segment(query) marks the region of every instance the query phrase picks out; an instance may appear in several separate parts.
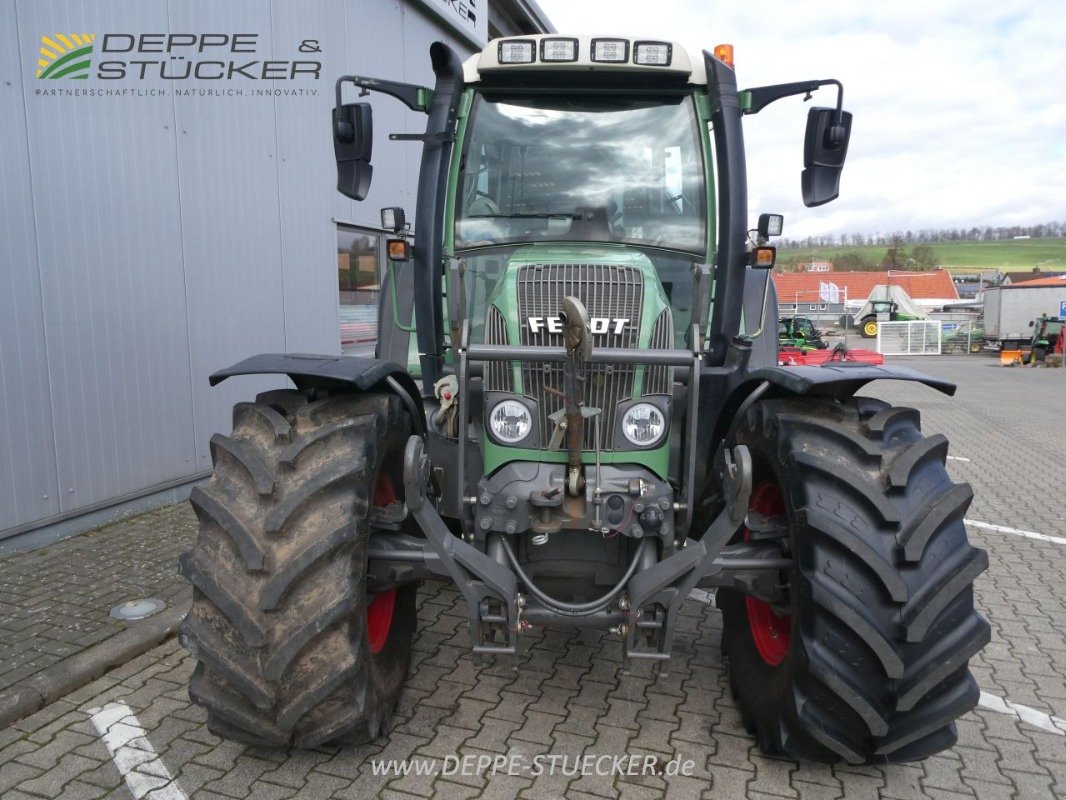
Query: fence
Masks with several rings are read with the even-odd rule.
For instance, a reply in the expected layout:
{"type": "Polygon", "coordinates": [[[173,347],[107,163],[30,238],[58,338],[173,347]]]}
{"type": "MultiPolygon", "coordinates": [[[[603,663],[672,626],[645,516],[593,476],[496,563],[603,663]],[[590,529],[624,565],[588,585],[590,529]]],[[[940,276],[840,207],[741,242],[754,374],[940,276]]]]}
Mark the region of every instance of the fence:
{"type": "Polygon", "coordinates": [[[942,320],[942,347],[941,352],[945,354],[976,354],[982,352],[981,341],[981,330],[972,320],[960,321],[953,320],[949,321],[942,320]]]}
{"type": "Polygon", "coordinates": [[[876,343],[878,353],[885,355],[940,355],[942,345],[942,330],[940,321],[914,321],[879,322],[876,343]]]}

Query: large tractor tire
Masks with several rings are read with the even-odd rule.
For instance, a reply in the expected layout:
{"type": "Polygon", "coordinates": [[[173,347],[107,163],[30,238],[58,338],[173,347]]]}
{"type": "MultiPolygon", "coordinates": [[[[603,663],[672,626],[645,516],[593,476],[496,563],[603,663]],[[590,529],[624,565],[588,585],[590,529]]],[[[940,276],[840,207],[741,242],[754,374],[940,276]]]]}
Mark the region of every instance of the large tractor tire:
{"type": "Polygon", "coordinates": [[[790,600],[778,607],[729,590],[720,590],[717,602],[723,614],[723,648],[729,659],[730,681],[745,723],[765,752],[807,760],[861,764],[919,760],[955,744],[955,719],[975,707],[980,693],[967,663],[990,639],[990,624],[973,608],[973,581],[988,565],[987,553],[968,544],[962,518],[973,496],[969,485],[952,483],[943,467],[948,444],[944,436],[921,437],[918,412],[864,397],[841,402],[817,399],[780,399],[756,403],[741,421],[735,440],[751,449],[754,471],[751,510],[786,523],[793,568],[782,576],[790,600]]]}
{"type": "Polygon", "coordinates": [[[233,410],[233,435],[212,437],[213,476],[190,496],[201,526],[195,546],[180,557],[180,569],[193,585],[193,605],[179,632],[180,641],[198,660],[188,689],[192,700],[207,710],[208,728],[218,736],[262,747],[313,747],[328,743],[362,743],[386,732],[407,673],[416,618],[414,584],[369,596],[366,585],[369,507],[391,505],[402,491],[402,457],[410,426],[397,398],[388,394],[340,395],[316,400],[308,393],[284,390],[260,394],[254,403],[239,403],[233,410]]]}
{"type": "Polygon", "coordinates": [[[863,338],[876,338],[879,326],[876,317],[872,316],[869,316],[862,319],[859,326],[860,334],[863,338]]]}

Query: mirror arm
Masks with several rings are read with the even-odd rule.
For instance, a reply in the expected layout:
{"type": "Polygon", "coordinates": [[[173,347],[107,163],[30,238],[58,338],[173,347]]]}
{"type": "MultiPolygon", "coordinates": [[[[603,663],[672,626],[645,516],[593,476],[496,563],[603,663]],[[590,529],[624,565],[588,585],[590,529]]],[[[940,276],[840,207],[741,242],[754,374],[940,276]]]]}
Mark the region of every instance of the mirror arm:
{"type": "Polygon", "coordinates": [[[838,94],[837,99],[835,124],[839,124],[842,118],[843,100],[843,88],[841,82],[835,79],[826,79],[764,86],[746,90],[743,92],[750,97],[750,104],[742,111],[745,115],[758,113],[771,103],[783,98],[803,94],[808,95],[803,99],[808,100],[812,92],[823,86],[830,85],[836,85],[838,94]]]}
{"type": "Polygon", "coordinates": [[[339,78],[335,83],[336,101],[336,107],[342,106],[342,87],[344,83],[351,83],[361,89],[360,96],[365,96],[371,91],[377,91],[394,97],[412,110],[427,113],[432,97],[432,90],[418,85],[382,80],[359,76],[347,75],[339,78]]]}

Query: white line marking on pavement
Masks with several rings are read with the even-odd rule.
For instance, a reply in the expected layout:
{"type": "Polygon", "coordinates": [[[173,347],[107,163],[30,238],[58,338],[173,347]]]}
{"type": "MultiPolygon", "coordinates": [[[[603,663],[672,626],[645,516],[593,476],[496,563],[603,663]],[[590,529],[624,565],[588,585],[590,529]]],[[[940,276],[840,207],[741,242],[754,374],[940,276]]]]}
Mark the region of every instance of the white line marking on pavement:
{"type": "Polygon", "coordinates": [[[1023,722],[1047,732],[1060,736],[1066,736],[1066,720],[1052,716],[1033,708],[1011,702],[997,696],[981,691],[978,707],[992,712],[1014,716],[1023,722]]]}
{"type": "Polygon", "coordinates": [[[1036,532],[1022,530],[988,523],[965,519],[965,524],[976,528],[983,529],[995,532],[1016,535],[1041,541],[1045,541],[1061,545],[1066,545],[1066,538],[1053,536],[1036,532]]]}
{"type": "Polygon", "coordinates": [[[949,460],[964,462],[971,462],[971,459],[962,457],[948,455],[945,457],[949,460]]]}
{"type": "Polygon", "coordinates": [[[125,781],[135,800],[141,800],[151,794],[151,800],[187,800],[186,796],[178,787],[169,771],[147,739],[146,733],[129,707],[120,703],[111,703],[101,708],[90,709],[91,721],[111,753],[114,762],[125,781]]]}

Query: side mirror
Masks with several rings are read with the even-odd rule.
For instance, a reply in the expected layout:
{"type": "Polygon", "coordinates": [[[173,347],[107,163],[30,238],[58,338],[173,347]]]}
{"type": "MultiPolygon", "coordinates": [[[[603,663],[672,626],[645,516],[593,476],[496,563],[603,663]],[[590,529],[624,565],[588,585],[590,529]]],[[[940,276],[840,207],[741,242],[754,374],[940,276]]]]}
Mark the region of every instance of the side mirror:
{"type": "Polygon", "coordinates": [[[364,200],[369,191],[373,170],[370,162],[372,151],[372,110],[369,103],[352,103],[334,107],[332,114],[332,124],[338,180],[336,189],[346,196],[358,201],[364,200]]]}
{"type": "Polygon", "coordinates": [[[804,169],[800,179],[804,205],[813,208],[838,198],[840,174],[846,157],[853,115],[842,111],[840,122],[836,122],[837,109],[816,107],[809,110],[804,146],[804,169]]]}

